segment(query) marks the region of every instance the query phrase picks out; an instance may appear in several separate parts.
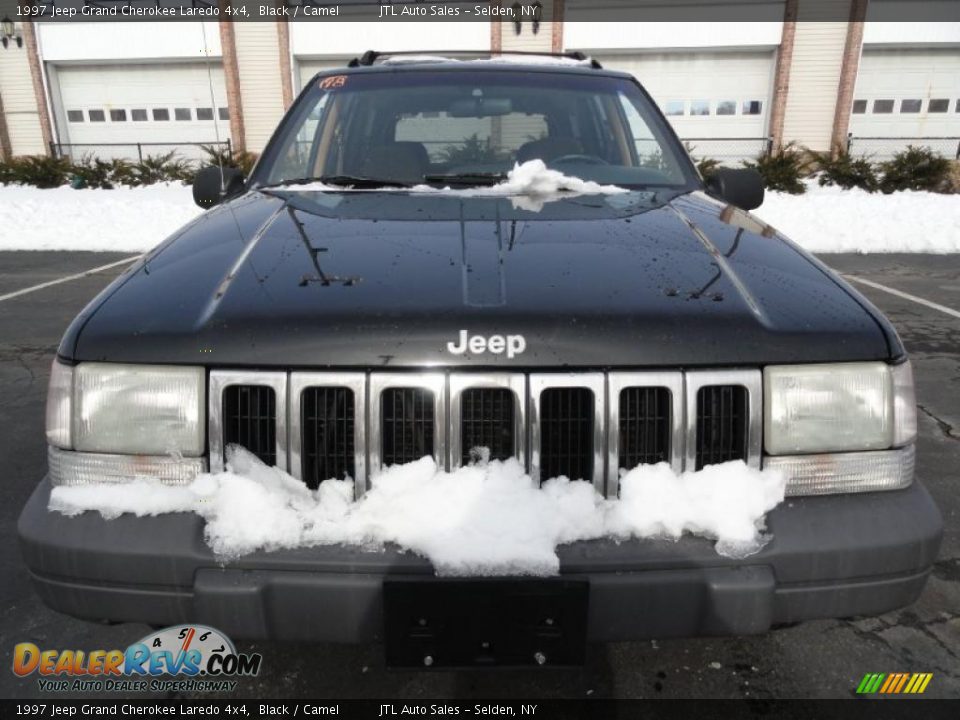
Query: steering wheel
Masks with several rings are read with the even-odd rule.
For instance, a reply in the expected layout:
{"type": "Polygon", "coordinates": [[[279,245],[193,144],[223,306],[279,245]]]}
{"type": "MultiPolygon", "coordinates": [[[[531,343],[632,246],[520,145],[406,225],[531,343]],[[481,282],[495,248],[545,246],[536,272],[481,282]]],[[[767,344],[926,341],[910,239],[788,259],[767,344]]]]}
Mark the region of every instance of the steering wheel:
{"type": "Polygon", "coordinates": [[[563,164],[572,162],[576,162],[594,165],[611,165],[608,161],[598,156],[585,154],[568,154],[552,159],[549,164],[563,164]]]}

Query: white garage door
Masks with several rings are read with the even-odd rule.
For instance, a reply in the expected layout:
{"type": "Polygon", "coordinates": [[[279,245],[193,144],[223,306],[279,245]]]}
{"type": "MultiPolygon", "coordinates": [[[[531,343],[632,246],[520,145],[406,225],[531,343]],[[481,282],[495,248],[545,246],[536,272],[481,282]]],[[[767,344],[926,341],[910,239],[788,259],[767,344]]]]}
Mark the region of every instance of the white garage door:
{"type": "Polygon", "coordinates": [[[960,138],[960,50],[865,49],[861,60],[849,129],[853,137],[850,149],[855,153],[869,153],[881,157],[888,156],[913,141],[924,139],[923,143],[951,157],[955,156],[960,138]]]}
{"type": "Polygon", "coordinates": [[[155,155],[175,150],[181,157],[198,158],[204,156],[200,148],[183,143],[214,143],[218,136],[223,142],[229,138],[229,115],[222,66],[212,65],[213,99],[206,64],[192,64],[141,65],[58,66],[55,71],[60,93],[60,104],[57,110],[62,142],[74,147],[64,148],[75,156],[91,153],[103,157],[138,158],[138,142],[142,155],[155,155]]]}
{"type": "Polygon", "coordinates": [[[757,52],[667,53],[612,55],[594,54],[604,67],[629,72],[635,76],[653,97],[673,125],[679,136],[694,148],[693,156],[708,156],[722,161],[733,162],[758,155],[765,147],[774,65],[774,51],[757,52]]]}
{"type": "Polygon", "coordinates": [[[305,85],[316,73],[335,68],[340,68],[345,67],[352,58],[344,57],[334,57],[328,58],[298,59],[297,63],[299,70],[299,74],[300,88],[302,89],[305,85]]]}

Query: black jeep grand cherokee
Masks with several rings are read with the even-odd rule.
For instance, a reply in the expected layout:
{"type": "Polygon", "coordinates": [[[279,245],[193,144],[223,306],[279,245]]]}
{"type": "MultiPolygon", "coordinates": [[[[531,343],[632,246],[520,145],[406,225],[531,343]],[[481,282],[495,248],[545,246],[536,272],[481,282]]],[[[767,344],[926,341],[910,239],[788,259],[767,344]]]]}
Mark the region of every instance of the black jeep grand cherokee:
{"type": "Polygon", "coordinates": [[[915,409],[911,370],[897,333],[877,309],[823,265],[746,211],[759,205],[764,191],[752,171],[721,171],[706,186],[656,105],[633,77],[589,63],[380,57],[370,52],[349,67],[316,76],[289,111],[248,179],[216,168],[200,173],[193,192],[200,204],[217,205],[144,257],[93,300],[65,333],[53,371],[48,409],[49,471],[24,510],[19,527],[23,552],[40,596],[51,607],[78,617],[163,624],[205,622],[237,636],[355,642],[385,639],[394,662],[532,662],[577,660],[585,640],[763,632],[779,622],[886,611],[912,602],[921,591],[940,544],[941,518],[923,486],[914,479],[915,409]],[[381,467],[431,455],[450,469],[466,462],[473,446],[487,446],[495,458],[518,456],[535,479],[563,475],[592,481],[600,494],[617,497],[619,469],[663,461],[679,472],[733,459],[786,472],[788,498],[766,518],[774,540],[749,559],[721,558],[704,538],[580,542],[559,547],[560,578],[451,581],[436,578],[428,560],[396,549],[374,552],[340,546],[258,553],[225,563],[204,544],[201,518],[191,514],[105,520],[92,512],[71,519],[46,510],[52,486],[149,475],[176,484],[222,466],[228,443],[238,443],[314,488],[325,478],[350,476],[360,496],[381,467]],[[515,164],[534,160],[578,178],[627,189],[621,194],[489,192],[515,164]]]}

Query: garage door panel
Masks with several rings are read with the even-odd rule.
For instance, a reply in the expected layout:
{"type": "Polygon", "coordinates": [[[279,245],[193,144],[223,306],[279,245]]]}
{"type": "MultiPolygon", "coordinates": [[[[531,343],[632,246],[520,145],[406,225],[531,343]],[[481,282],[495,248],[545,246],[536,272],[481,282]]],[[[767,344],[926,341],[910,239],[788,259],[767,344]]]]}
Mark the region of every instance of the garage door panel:
{"type": "Polygon", "coordinates": [[[960,137],[960,49],[868,49],[864,50],[859,70],[849,131],[856,137],[905,138],[960,137]],[[907,112],[904,105],[904,101],[919,101],[919,112],[907,112]],[[933,111],[943,100],[947,100],[945,113],[933,111]],[[888,108],[892,102],[891,112],[882,112],[885,100],[888,108]],[[940,102],[931,107],[931,100],[940,102]]]}
{"type": "Polygon", "coordinates": [[[71,150],[74,155],[91,154],[116,157],[137,157],[136,144],[161,143],[158,147],[148,145],[142,149],[143,154],[159,154],[174,150],[183,157],[202,157],[202,150],[182,143],[211,143],[229,139],[229,115],[222,67],[218,64],[209,68],[201,63],[170,63],[165,65],[134,65],[62,66],[54,68],[59,94],[58,115],[61,139],[65,144],[85,146],[71,150]],[[110,149],[115,143],[126,146],[110,149]]]}
{"type": "Polygon", "coordinates": [[[773,52],[745,53],[670,53],[597,56],[604,67],[629,72],[636,77],[666,113],[669,104],[684,103],[682,115],[670,114],[669,119],[681,137],[764,137],[766,133],[773,64],[773,52]],[[718,105],[731,101],[735,103],[734,115],[718,115],[718,105]],[[743,104],[750,101],[760,103],[758,114],[743,114],[743,104]],[[707,102],[706,114],[695,114],[694,102],[707,102]]]}

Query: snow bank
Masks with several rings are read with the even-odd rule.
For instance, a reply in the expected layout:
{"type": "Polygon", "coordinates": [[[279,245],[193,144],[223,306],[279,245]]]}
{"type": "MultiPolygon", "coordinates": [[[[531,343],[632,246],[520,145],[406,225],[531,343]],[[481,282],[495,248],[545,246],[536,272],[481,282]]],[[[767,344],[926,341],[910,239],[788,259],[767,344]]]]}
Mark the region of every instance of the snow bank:
{"type": "MultiPolygon", "coordinates": [[[[73,250],[141,252],[150,249],[202,211],[193,204],[190,187],[170,184],[108,190],[38,189],[30,187],[0,185],[0,250],[73,250]]],[[[822,188],[811,181],[806,195],[796,196],[767,192],[765,203],[754,213],[807,249],[818,253],[849,252],[960,252],[960,196],[907,191],[886,195],[828,187],[822,188]]],[[[598,185],[562,175],[527,162],[513,169],[505,183],[489,188],[443,191],[434,187],[423,191],[510,196],[517,206],[537,212],[547,200],[579,193],[624,192],[618,188],[598,185]]],[[[291,185],[290,190],[320,189],[344,191],[340,188],[291,185]]]]}
{"type": "Polygon", "coordinates": [[[887,195],[856,189],[846,190],[833,186],[821,187],[813,180],[807,180],[807,194],[767,193],[763,205],[753,213],[807,250],[818,253],[856,252],[861,253],[960,253],[960,195],[948,195],[916,191],[904,191],[887,195]]]}
{"type": "Polygon", "coordinates": [[[109,519],[125,513],[146,516],[175,512],[195,512],[206,520],[205,539],[217,554],[231,558],[258,550],[340,544],[376,549],[389,542],[428,558],[440,575],[550,575],[558,573],[557,545],[608,536],[616,539],[660,537],[678,539],[684,532],[714,538],[720,554],[741,557],[757,552],[768,539],[762,533],[765,514],[784,499],[784,477],[776,470],[753,471],[738,461],[676,476],[666,464],[639,467],[623,475],[620,500],[604,500],[588,482],[553,479],[538,488],[516,460],[474,465],[448,473],[439,470],[431,458],[389,468],[372,480],[372,487],[360,501],[353,501],[353,482],[328,479],[315,492],[282,471],[267,467],[241,447],[228,447],[228,472],[201,475],[188,486],[166,486],[156,481],[140,479],[123,484],[58,487],[52,490],[49,508],[67,515],[96,510],[109,519]]]}
{"type": "Polygon", "coordinates": [[[191,187],[171,183],[132,188],[74,190],[68,186],[52,189],[40,189],[28,186],[0,185],[0,250],[74,250],[139,252],[149,250],[203,211],[193,203],[191,187]]]}

